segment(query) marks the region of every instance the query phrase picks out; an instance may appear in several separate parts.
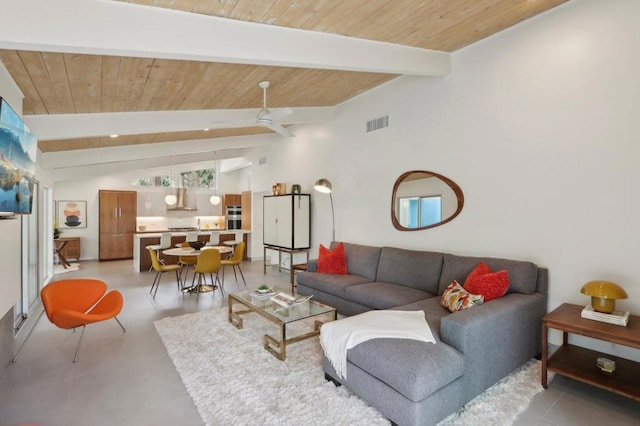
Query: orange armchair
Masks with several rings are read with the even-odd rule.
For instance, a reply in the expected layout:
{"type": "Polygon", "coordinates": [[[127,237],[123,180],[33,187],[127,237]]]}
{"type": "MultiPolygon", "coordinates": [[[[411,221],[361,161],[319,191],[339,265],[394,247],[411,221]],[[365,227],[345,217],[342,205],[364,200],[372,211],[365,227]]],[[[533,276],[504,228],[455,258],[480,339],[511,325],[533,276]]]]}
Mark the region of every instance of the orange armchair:
{"type": "MultiPolygon", "coordinates": [[[[114,318],[125,333],[127,331],[116,317],[121,311],[124,303],[122,295],[119,291],[113,290],[107,293],[107,285],[102,281],[94,279],[82,279],[69,279],[53,282],[45,286],[41,292],[41,299],[47,316],[51,323],[63,329],[74,329],[82,326],[81,335],[75,352],[74,363],[78,361],[78,354],[84,331],[85,325],[114,318]]],[[[22,346],[14,358],[15,363],[22,346]]]]}

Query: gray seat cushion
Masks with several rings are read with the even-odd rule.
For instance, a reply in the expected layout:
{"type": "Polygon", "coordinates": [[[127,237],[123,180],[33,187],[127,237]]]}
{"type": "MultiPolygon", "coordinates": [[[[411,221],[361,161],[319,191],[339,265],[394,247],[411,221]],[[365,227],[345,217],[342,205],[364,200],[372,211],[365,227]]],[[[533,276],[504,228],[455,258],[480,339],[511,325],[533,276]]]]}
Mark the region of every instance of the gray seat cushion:
{"type": "Polygon", "coordinates": [[[305,286],[309,288],[317,290],[343,298],[345,297],[345,288],[355,285],[366,283],[370,281],[369,279],[358,275],[350,274],[346,275],[328,274],[309,272],[299,272],[297,275],[297,283],[305,286]]]}
{"type": "Polygon", "coordinates": [[[494,258],[489,258],[462,256],[458,256],[450,254],[444,254],[444,262],[437,295],[441,295],[449,284],[456,279],[462,286],[466,278],[477,265],[481,261],[485,261],[492,271],[507,270],[509,278],[509,286],[508,293],[518,292],[517,293],[531,294],[536,292],[538,269],[537,265],[531,262],[494,258]]]}
{"type": "Polygon", "coordinates": [[[410,287],[384,282],[371,282],[369,283],[349,286],[344,288],[344,297],[353,302],[375,309],[385,309],[406,304],[431,297],[433,297],[433,294],[410,287]]]}
{"type": "Polygon", "coordinates": [[[439,341],[435,344],[407,339],[382,338],[370,340],[362,343],[349,350],[347,355],[348,361],[385,383],[412,401],[417,402],[421,401],[444,386],[461,377],[464,372],[464,364],[462,354],[446,344],[439,341]]]}
{"type": "Polygon", "coordinates": [[[442,253],[409,250],[390,247],[383,247],[378,265],[376,280],[386,282],[399,284],[436,294],[438,289],[439,278],[442,270],[443,257],[442,253]]]}
{"type": "Polygon", "coordinates": [[[414,302],[408,304],[395,307],[393,309],[410,311],[421,310],[425,312],[427,322],[430,326],[434,336],[439,339],[441,318],[451,314],[449,310],[440,305],[440,296],[436,296],[426,299],[424,299],[414,302]]]}

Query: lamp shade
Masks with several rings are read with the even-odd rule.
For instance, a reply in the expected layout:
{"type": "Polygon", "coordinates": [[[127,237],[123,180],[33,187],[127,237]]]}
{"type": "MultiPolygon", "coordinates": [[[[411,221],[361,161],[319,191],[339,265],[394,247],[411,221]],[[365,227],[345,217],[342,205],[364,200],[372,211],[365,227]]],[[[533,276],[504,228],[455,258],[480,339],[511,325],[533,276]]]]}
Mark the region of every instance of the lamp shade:
{"type": "Polygon", "coordinates": [[[177,201],[177,197],[175,195],[171,194],[170,194],[165,197],[165,203],[168,205],[175,205],[177,201]]]}
{"type": "Polygon", "coordinates": [[[615,309],[615,299],[624,299],[628,297],[625,291],[618,285],[612,282],[601,280],[595,280],[585,283],[580,292],[591,297],[592,306],[595,311],[606,313],[612,313],[615,309]]]}
{"type": "Polygon", "coordinates": [[[332,186],[331,182],[327,179],[326,178],[322,178],[318,180],[317,180],[315,184],[314,185],[314,189],[322,193],[331,193],[332,191],[332,186]]]}
{"type": "Polygon", "coordinates": [[[216,195],[214,195],[209,198],[210,204],[214,205],[219,205],[221,202],[221,197],[216,195]]]}

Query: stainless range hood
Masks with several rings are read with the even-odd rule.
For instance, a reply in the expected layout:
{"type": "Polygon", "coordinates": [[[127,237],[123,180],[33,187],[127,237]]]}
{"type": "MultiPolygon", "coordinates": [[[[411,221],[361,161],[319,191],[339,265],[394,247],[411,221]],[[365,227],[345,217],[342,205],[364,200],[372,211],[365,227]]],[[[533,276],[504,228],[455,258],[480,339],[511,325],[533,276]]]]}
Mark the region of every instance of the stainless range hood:
{"type": "Polygon", "coordinates": [[[183,187],[179,187],[181,188],[177,188],[177,195],[176,193],[177,200],[175,206],[167,206],[167,211],[197,211],[197,208],[193,207],[189,207],[188,202],[187,193],[187,189],[183,187]]]}

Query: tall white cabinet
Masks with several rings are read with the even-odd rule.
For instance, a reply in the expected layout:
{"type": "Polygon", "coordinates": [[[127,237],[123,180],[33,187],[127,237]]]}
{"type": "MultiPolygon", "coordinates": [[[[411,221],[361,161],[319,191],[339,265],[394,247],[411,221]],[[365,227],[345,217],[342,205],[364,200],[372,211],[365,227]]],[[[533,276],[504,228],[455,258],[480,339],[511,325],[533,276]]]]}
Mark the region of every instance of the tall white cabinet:
{"type": "Polygon", "coordinates": [[[287,194],[281,195],[265,196],[263,204],[263,218],[264,222],[263,243],[266,245],[290,249],[306,249],[310,248],[310,194],[287,194]]]}

